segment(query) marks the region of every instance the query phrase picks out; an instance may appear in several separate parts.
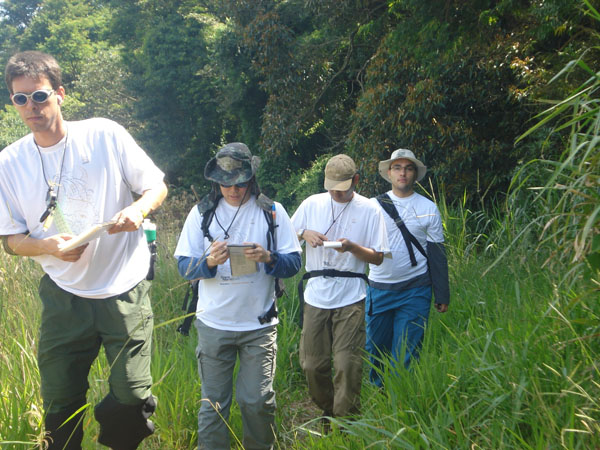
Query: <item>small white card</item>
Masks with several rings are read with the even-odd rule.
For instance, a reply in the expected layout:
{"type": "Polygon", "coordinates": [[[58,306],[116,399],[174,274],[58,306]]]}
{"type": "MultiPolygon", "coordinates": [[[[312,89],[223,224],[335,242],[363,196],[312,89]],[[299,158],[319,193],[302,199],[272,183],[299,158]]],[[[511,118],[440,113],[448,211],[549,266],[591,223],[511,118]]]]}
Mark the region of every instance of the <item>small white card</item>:
{"type": "Polygon", "coordinates": [[[342,246],[342,242],[336,241],[324,241],[323,243],[323,247],[326,248],[341,248],[342,246]]]}

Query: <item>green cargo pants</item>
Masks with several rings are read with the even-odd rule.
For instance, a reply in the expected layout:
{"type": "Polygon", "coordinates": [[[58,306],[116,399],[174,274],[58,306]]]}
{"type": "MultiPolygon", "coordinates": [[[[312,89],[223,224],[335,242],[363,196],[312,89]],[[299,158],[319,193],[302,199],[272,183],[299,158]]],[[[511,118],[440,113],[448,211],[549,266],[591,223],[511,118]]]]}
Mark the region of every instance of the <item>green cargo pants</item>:
{"type": "Polygon", "coordinates": [[[85,404],[89,370],[103,344],[110,369],[109,383],[111,395],[119,402],[128,405],[138,404],[149,397],[152,381],[150,370],[151,343],[153,318],[149,295],[151,282],[144,280],[130,290],[118,296],[102,299],[83,298],[62,290],[46,274],[40,282],[39,293],[43,306],[38,355],[38,363],[41,379],[41,389],[44,407],[48,414],[58,413],[85,404]]]}

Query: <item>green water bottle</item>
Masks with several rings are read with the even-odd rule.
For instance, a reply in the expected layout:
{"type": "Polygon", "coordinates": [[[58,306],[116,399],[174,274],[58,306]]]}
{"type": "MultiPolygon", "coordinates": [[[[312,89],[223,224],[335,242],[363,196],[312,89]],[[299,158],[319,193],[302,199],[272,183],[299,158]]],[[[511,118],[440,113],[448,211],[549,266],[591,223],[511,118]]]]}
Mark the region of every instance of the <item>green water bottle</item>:
{"type": "Polygon", "coordinates": [[[156,239],[156,224],[152,223],[149,219],[144,219],[142,226],[143,229],[148,243],[154,242],[156,239]]]}
{"type": "Polygon", "coordinates": [[[152,223],[149,219],[144,219],[142,225],[146,238],[150,252],[151,256],[150,261],[150,265],[146,280],[153,280],[154,278],[155,265],[157,257],[156,230],[156,224],[152,223]]]}

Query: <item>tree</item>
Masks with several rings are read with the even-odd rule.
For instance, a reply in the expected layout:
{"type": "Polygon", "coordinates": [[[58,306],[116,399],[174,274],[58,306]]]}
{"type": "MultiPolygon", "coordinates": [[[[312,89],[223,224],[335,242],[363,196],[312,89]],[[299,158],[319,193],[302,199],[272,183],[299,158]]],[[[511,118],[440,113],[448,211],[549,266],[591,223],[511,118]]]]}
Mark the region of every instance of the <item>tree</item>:
{"type": "Polygon", "coordinates": [[[136,98],[135,110],[136,118],[146,125],[139,133],[140,140],[145,143],[159,165],[165,170],[170,181],[182,185],[203,182],[203,167],[221,138],[223,122],[218,113],[218,97],[216,88],[220,83],[211,69],[211,56],[209,42],[213,37],[214,30],[211,22],[193,2],[166,0],[162,1],[109,2],[116,10],[111,26],[113,44],[122,45],[122,57],[131,74],[126,84],[132,96],[136,98]]]}
{"type": "Polygon", "coordinates": [[[29,130],[23,122],[14,107],[10,106],[5,106],[4,110],[0,110],[0,150],[29,133],[29,130]]]}

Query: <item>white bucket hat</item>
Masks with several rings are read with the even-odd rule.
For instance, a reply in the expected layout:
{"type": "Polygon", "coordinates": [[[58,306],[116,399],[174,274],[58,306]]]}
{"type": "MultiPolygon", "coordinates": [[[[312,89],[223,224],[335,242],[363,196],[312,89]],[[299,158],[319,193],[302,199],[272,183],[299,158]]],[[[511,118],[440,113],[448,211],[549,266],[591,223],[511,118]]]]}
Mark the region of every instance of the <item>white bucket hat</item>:
{"type": "Polygon", "coordinates": [[[388,171],[390,167],[392,162],[399,159],[407,159],[411,161],[416,164],[417,170],[417,174],[416,181],[420,181],[425,175],[427,171],[427,167],[419,160],[415,157],[413,152],[409,150],[405,149],[397,149],[391,155],[390,159],[379,162],[379,173],[386,181],[391,182],[391,181],[388,175],[388,171]]]}

